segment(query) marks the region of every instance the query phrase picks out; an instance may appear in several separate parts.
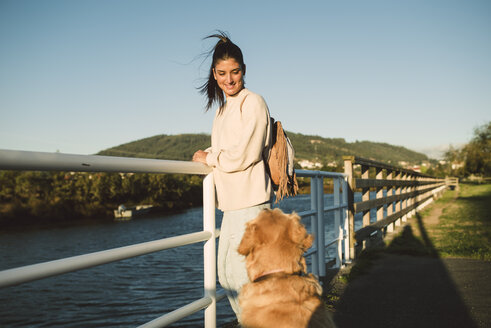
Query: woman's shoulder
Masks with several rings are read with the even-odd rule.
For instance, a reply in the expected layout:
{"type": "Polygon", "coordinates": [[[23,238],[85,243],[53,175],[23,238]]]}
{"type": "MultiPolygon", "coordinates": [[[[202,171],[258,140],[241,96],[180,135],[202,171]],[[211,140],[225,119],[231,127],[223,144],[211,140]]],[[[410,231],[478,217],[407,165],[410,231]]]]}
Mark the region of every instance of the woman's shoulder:
{"type": "Polygon", "coordinates": [[[247,88],[245,88],[240,92],[241,96],[246,97],[257,97],[262,98],[262,96],[252,91],[247,88]]]}
{"type": "Polygon", "coordinates": [[[241,92],[242,100],[241,102],[245,104],[262,104],[266,105],[266,103],[263,97],[260,95],[256,93],[251,91],[248,89],[244,88],[241,92]]]}

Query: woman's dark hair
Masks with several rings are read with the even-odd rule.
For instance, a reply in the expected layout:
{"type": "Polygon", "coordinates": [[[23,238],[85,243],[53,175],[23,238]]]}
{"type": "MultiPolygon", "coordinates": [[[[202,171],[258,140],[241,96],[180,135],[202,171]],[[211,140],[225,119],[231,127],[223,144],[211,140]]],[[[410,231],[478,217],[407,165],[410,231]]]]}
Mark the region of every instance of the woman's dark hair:
{"type": "Polygon", "coordinates": [[[218,103],[221,110],[225,102],[223,92],[219,87],[214,77],[213,70],[219,60],[235,59],[243,70],[245,66],[244,64],[242,52],[240,48],[230,40],[229,36],[224,31],[218,31],[218,33],[206,37],[203,39],[215,38],[219,39],[214,48],[210,51],[208,55],[212,54],[212,61],[209,73],[208,79],[199,89],[200,93],[206,95],[208,100],[206,107],[206,111],[210,109],[214,102],[218,103]]]}

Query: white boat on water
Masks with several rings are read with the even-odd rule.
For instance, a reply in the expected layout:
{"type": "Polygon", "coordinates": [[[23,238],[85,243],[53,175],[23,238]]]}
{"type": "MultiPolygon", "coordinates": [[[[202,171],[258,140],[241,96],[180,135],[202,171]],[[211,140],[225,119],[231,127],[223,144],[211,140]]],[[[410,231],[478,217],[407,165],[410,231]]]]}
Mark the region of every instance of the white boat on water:
{"type": "Polygon", "coordinates": [[[115,219],[122,220],[128,220],[136,216],[140,216],[145,214],[149,212],[153,205],[140,205],[133,207],[129,207],[128,209],[125,205],[121,205],[117,208],[119,209],[114,210],[114,215],[115,219]]]}

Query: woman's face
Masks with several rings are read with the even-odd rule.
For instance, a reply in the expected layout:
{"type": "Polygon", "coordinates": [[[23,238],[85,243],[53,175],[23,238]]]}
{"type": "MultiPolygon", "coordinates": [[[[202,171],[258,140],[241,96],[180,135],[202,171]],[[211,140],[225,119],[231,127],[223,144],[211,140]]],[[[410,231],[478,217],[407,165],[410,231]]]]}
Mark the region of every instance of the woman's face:
{"type": "Polygon", "coordinates": [[[245,67],[241,67],[239,63],[233,58],[229,58],[222,60],[218,60],[213,70],[214,77],[220,89],[224,92],[227,97],[236,95],[239,92],[244,88],[244,84],[243,77],[245,73],[245,67]]]}

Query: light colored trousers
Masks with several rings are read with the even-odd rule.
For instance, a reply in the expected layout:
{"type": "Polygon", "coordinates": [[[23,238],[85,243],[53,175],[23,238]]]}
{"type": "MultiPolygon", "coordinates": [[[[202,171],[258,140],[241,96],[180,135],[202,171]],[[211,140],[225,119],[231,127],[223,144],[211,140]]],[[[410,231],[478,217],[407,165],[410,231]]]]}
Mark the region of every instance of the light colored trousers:
{"type": "Polygon", "coordinates": [[[270,202],[243,209],[231,211],[225,211],[222,220],[218,251],[218,275],[220,284],[225,290],[232,308],[240,323],[240,308],[238,300],[238,294],[242,286],[249,282],[246,269],[245,261],[245,257],[237,252],[238,247],[244,234],[247,222],[253,220],[263,209],[271,208],[270,202]]]}

